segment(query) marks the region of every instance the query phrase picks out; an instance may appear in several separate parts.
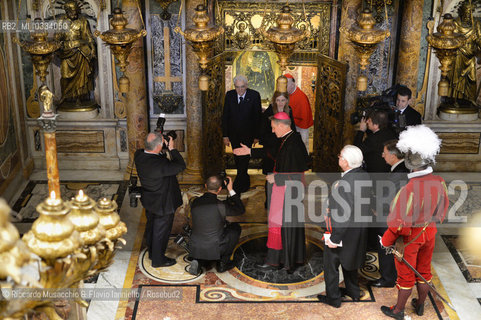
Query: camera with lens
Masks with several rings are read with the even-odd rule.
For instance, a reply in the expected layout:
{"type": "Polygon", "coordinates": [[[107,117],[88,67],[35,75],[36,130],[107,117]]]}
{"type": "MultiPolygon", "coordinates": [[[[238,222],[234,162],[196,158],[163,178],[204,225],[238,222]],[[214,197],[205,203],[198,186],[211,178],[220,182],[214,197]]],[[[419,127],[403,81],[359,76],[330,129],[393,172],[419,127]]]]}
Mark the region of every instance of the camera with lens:
{"type": "Polygon", "coordinates": [[[167,144],[170,136],[173,140],[177,139],[177,135],[175,131],[176,130],[171,130],[164,134],[163,135],[164,130],[164,125],[166,121],[165,114],[161,113],[159,117],[156,124],[156,128],[155,131],[158,132],[162,133],[163,137],[166,141],[167,144]]]}
{"type": "Polygon", "coordinates": [[[128,189],[129,193],[130,207],[137,207],[138,203],[138,199],[141,198],[141,187],[137,185],[137,177],[135,176],[131,176],[129,185],[128,189]]]}
{"type": "Polygon", "coordinates": [[[222,185],[222,189],[227,189],[227,185],[229,184],[229,178],[228,180],[227,175],[225,171],[223,171],[218,174],[218,175],[222,182],[221,187],[222,185]]]}
{"type": "Polygon", "coordinates": [[[405,116],[401,114],[397,111],[396,104],[397,93],[400,87],[404,87],[403,85],[397,84],[383,91],[381,95],[365,97],[362,97],[358,99],[355,110],[350,116],[350,121],[352,125],[359,123],[362,118],[368,117],[370,113],[377,111],[386,111],[388,114],[390,127],[394,129],[397,133],[406,127],[406,121],[405,116]]]}
{"type": "Polygon", "coordinates": [[[189,253],[188,242],[187,240],[190,240],[190,235],[191,237],[192,230],[189,224],[187,224],[182,227],[183,231],[181,234],[177,235],[175,239],[174,240],[175,243],[183,248],[189,253]]]}

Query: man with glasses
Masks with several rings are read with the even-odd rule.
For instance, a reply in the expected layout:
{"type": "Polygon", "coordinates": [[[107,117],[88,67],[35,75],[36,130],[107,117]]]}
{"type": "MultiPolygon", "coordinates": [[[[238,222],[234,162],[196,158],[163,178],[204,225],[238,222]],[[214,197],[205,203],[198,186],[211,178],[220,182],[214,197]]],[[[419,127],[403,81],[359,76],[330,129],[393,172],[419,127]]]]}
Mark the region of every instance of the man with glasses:
{"type": "MultiPolygon", "coordinates": [[[[227,146],[231,145],[232,149],[239,148],[241,143],[248,146],[255,145],[259,140],[260,120],[262,112],[260,94],[256,91],[248,88],[248,82],[246,77],[242,75],[237,75],[234,79],[234,83],[235,89],[226,92],[222,120],[223,142],[227,146]]],[[[237,170],[237,175],[233,186],[236,193],[246,192],[250,186],[250,178],[247,171],[249,163],[250,155],[244,155],[240,156],[234,155],[234,159],[237,170]]]]}

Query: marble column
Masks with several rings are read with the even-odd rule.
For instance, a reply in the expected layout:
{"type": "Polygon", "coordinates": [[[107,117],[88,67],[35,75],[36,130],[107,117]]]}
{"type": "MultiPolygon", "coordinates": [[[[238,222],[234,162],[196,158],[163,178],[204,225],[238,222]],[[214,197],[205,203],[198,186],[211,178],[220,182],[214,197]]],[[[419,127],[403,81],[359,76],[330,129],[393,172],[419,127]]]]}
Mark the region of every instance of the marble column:
{"type": "MultiPolygon", "coordinates": [[[[182,177],[182,181],[186,183],[201,183],[203,180],[201,176],[202,166],[202,154],[201,150],[202,144],[202,105],[201,92],[198,86],[198,80],[201,73],[198,62],[198,58],[191,46],[187,43],[186,48],[186,86],[187,90],[186,95],[187,133],[187,156],[186,163],[187,167],[182,177]]],[[[186,26],[193,25],[192,18],[195,12],[194,9],[200,4],[204,4],[204,0],[186,0],[186,26]]]]}
{"type": "Polygon", "coordinates": [[[398,55],[398,65],[396,77],[396,83],[404,84],[412,90],[412,96],[415,100],[417,90],[418,76],[418,69],[420,56],[419,53],[421,49],[421,37],[422,29],[424,0],[406,0],[404,4],[404,9],[403,13],[400,37],[400,43],[398,55]]]}
{"type": "MultiPolygon", "coordinates": [[[[347,143],[351,143],[354,136],[354,128],[349,121],[349,117],[355,107],[356,101],[358,94],[356,83],[359,72],[359,59],[351,43],[347,38],[346,35],[341,32],[339,35],[339,43],[338,60],[348,64],[348,71],[346,79],[345,110],[343,137],[343,140],[347,143]]],[[[360,0],[351,0],[349,1],[342,1],[341,16],[341,26],[348,28],[355,24],[361,11],[362,1],[360,0]]]]}
{"type": "MultiPolygon", "coordinates": [[[[133,156],[136,150],[144,147],[144,140],[147,134],[148,126],[148,109],[146,89],[145,67],[144,56],[143,38],[141,38],[133,43],[132,50],[128,58],[129,65],[127,67],[125,74],[130,80],[130,90],[126,94],[127,116],[127,129],[128,139],[129,159],[126,176],[128,176],[133,167],[133,156]]],[[[128,20],[127,28],[131,28],[137,30],[144,28],[138,6],[139,2],[136,0],[122,0],[122,10],[125,16],[128,20]]],[[[136,169],[132,172],[136,175],[136,169]]]]}

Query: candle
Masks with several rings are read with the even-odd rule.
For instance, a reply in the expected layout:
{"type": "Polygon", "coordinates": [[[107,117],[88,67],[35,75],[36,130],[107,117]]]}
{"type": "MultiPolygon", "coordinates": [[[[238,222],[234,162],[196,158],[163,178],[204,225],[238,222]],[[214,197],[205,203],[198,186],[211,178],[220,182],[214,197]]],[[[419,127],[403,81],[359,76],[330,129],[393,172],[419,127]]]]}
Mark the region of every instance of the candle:
{"type": "Polygon", "coordinates": [[[79,190],[79,191],[78,195],[75,198],[75,200],[79,202],[83,202],[87,201],[87,197],[84,193],[83,190],[79,190]]]}
{"type": "Polygon", "coordinates": [[[49,198],[47,198],[46,203],[51,206],[56,206],[60,205],[61,201],[61,200],[56,198],[56,196],[55,191],[52,191],[49,198]]]}

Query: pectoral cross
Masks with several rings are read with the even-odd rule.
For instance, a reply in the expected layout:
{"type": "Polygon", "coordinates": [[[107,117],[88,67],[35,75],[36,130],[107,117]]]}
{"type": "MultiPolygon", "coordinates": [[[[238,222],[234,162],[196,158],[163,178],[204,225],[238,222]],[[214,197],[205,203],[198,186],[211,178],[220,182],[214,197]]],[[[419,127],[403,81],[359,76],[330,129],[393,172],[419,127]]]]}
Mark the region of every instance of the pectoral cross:
{"type": "Polygon", "coordinates": [[[165,82],[165,91],[172,91],[172,82],[182,82],[182,76],[171,77],[170,52],[170,35],[169,31],[170,31],[169,27],[164,27],[163,31],[164,37],[164,76],[159,76],[154,78],[154,82],[165,82]]]}

